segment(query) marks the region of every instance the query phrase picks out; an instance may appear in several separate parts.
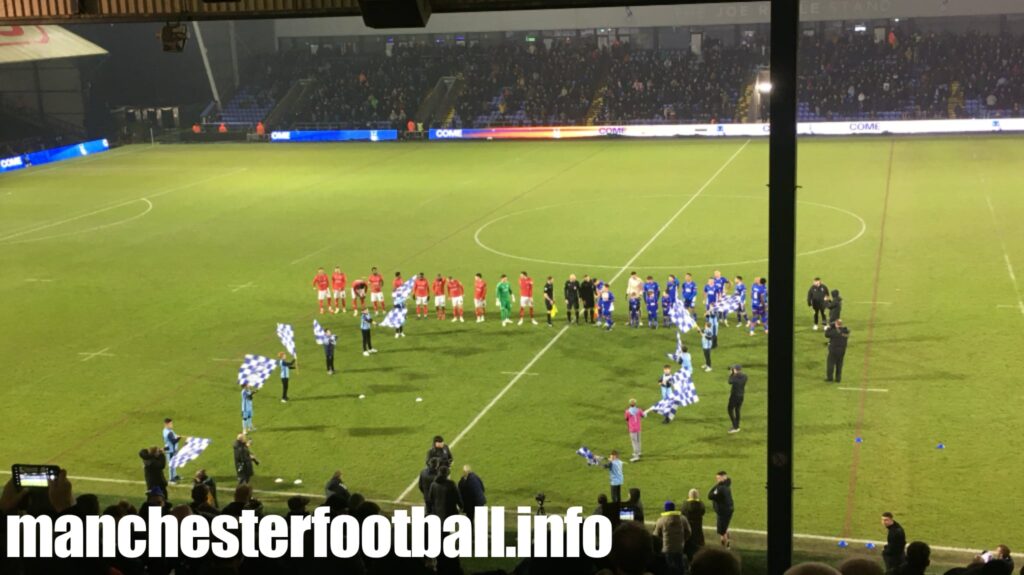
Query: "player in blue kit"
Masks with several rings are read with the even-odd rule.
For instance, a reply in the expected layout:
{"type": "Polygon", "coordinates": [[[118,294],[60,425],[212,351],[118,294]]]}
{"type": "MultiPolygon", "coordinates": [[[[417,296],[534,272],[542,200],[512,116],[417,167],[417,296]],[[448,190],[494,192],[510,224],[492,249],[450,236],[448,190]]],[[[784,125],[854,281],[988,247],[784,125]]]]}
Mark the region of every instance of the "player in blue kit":
{"type": "Polygon", "coordinates": [[[714,278],[709,278],[703,289],[704,293],[705,313],[713,313],[712,308],[717,301],[718,297],[718,292],[715,283],[714,278]]]}
{"type": "Polygon", "coordinates": [[[673,304],[676,301],[680,286],[680,283],[678,279],[674,274],[670,274],[666,280],[664,293],[663,294],[663,298],[667,296],[673,304]]]}
{"type": "Polygon", "coordinates": [[[751,290],[751,316],[748,324],[750,337],[755,334],[755,325],[762,324],[764,328],[764,333],[768,334],[768,313],[767,308],[768,304],[767,283],[765,278],[755,278],[751,290]]]}
{"type": "MultiPolygon", "coordinates": [[[[720,299],[727,294],[727,288],[730,284],[729,280],[723,276],[719,270],[715,270],[713,278],[717,299],[720,299]]],[[[728,323],[727,312],[723,311],[716,313],[719,320],[724,322],[725,326],[728,327],[728,323]]]]}
{"type": "Polygon", "coordinates": [[[614,296],[607,285],[603,285],[598,300],[598,307],[601,318],[601,322],[606,326],[606,330],[609,331],[613,328],[613,323],[612,313],[614,309],[614,296]]]}
{"type": "MultiPolygon", "coordinates": [[[[655,289],[646,290],[644,295],[647,311],[647,325],[652,329],[656,329],[658,326],[658,316],[659,292],[655,289]]],[[[655,282],[653,286],[658,286],[655,282]]]]}
{"type": "Polygon", "coordinates": [[[697,295],[697,284],[694,282],[690,273],[686,273],[684,277],[685,280],[681,288],[681,295],[683,300],[684,306],[687,310],[692,312],[695,306],[695,302],[697,295]]]}
{"type": "Polygon", "coordinates": [[[746,286],[743,280],[742,276],[737,275],[734,280],[734,295],[738,296],[740,300],[740,306],[736,311],[736,319],[738,328],[746,324],[749,319],[746,312],[746,286]]]}
{"type": "Polygon", "coordinates": [[[640,298],[634,295],[630,295],[628,299],[629,317],[629,327],[638,328],[640,324],[641,310],[641,305],[640,298]]]}

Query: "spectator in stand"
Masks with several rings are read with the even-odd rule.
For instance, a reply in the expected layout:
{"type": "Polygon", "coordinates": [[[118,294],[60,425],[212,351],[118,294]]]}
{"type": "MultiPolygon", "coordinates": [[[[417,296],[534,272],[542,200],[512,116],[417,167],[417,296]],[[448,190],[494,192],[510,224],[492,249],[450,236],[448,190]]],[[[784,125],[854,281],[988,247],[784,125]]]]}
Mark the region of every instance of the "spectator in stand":
{"type": "Polygon", "coordinates": [[[877,561],[865,558],[852,558],[845,561],[839,566],[839,570],[842,575],[884,575],[885,571],[877,561]]]}
{"type": "Polygon", "coordinates": [[[690,569],[690,575],[741,575],[740,559],[735,554],[725,549],[708,547],[700,550],[694,557],[690,569]]]}
{"type": "Polygon", "coordinates": [[[418,481],[418,486],[426,504],[428,501],[429,491],[431,486],[436,478],[441,464],[440,459],[435,457],[428,460],[425,467],[421,472],[418,481]]]}
{"type": "Polygon", "coordinates": [[[686,556],[684,551],[686,543],[691,536],[691,528],[689,522],[676,508],[674,502],[667,500],[664,504],[664,511],[658,519],[653,532],[653,537],[660,537],[662,542],[662,552],[673,575],[685,575],[687,562],[686,556]]]}
{"type": "Polygon", "coordinates": [[[930,563],[930,548],[925,542],[916,541],[909,544],[906,549],[906,558],[904,563],[892,571],[896,575],[924,575],[930,563]]]}
{"type": "Polygon", "coordinates": [[[449,516],[458,515],[464,507],[457,485],[449,477],[449,467],[441,466],[438,470],[437,478],[433,482],[429,489],[427,496],[426,508],[427,512],[440,518],[442,522],[449,516]]]}
{"type": "Polygon", "coordinates": [[[209,517],[219,514],[218,509],[210,504],[211,497],[209,489],[207,485],[201,483],[197,483],[193,485],[191,493],[191,503],[188,505],[194,514],[200,514],[209,517]]]}
{"type": "Polygon", "coordinates": [[[882,524],[887,530],[887,544],[883,547],[882,555],[886,568],[886,572],[891,571],[902,565],[906,558],[905,552],[906,542],[906,535],[903,528],[899,523],[895,521],[894,516],[891,512],[883,512],[881,520],[882,524]]]}
{"type": "Polygon", "coordinates": [[[807,562],[792,566],[785,571],[785,575],[842,575],[836,569],[826,564],[818,562],[807,562]]]}
{"type": "Polygon", "coordinates": [[[198,470],[193,480],[193,485],[204,485],[207,487],[209,495],[209,502],[214,508],[219,508],[219,504],[216,481],[212,477],[207,474],[205,468],[198,470]]]}
{"type": "Polygon", "coordinates": [[[687,519],[692,531],[692,536],[687,539],[685,550],[688,562],[692,562],[695,554],[698,550],[704,547],[705,543],[703,531],[703,519],[706,512],[705,505],[699,498],[699,491],[693,487],[688,494],[688,499],[684,503],[681,510],[684,517],[687,519]]]}
{"type": "Polygon", "coordinates": [[[458,484],[458,489],[467,515],[472,519],[474,515],[473,511],[477,507],[481,507],[486,506],[485,488],[482,479],[476,474],[472,470],[469,464],[463,466],[463,473],[458,484]]]}
{"type": "Polygon", "coordinates": [[[303,517],[309,515],[307,507],[310,502],[310,499],[304,496],[293,496],[287,500],[288,511],[288,517],[295,516],[303,517]]]}
{"type": "Polygon", "coordinates": [[[628,490],[629,497],[623,506],[633,509],[634,513],[634,521],[642,524],[645,523],[645,517],[643,505],[641,498],[640,489],[633,487],[628,490]]]}
{"type": "Polygon", "coordinates": [[[624,522],[613,531],[611,551],[608,557],[609,568],[598,572],[598,575],[643,575],[654,558],[653,538],[643,525],[633,522],[624,522]]]}

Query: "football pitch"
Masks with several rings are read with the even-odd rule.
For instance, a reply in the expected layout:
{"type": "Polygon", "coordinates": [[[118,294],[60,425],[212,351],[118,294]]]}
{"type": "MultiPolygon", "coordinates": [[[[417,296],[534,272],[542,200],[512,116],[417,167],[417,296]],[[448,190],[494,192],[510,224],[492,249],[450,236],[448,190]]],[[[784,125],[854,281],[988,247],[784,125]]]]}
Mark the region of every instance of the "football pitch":
{"type": "MultiPolygon", "coordinates": [[[[212,438],[211,448],[181,471],[186,478],[202,466],[219,480],[223,505],[235,480],[230,445],[240,428],[237,369],[244,353],[275,355],[282,348],[273,330],[277,321],[295,325],[299,358],[284,405],[276,372],[255,399],[256,490],[318,494],[333,469],[342,469],[348,487],[382,503],[421,501],[413,486],[433,434],[451,443],[457,467],[469,462],[485,481],[489,504],[530,505],[544,491],[550,511],[580,504],[590,511],[609,478],[573,452],[583,444],[602,456],[612,449],[630,455],[623,411],[632,397],[646,408],[660,398],[656,379],[675,344],[675,330],[626,327],[625,282],[631,270],[658,279],[690,272],[700,285],[715,269],[748,280],[767,274],[767,144],[766,140],[565,142],[142,146],[0,176],[0,297],[5,383],[0,389],[0,468],[15,463],[57,463],[79,478],[75,490],[142,500],[140,448],[160,444],[163,417],[173,417],[179,434],[212,438]],[[359,277],[377,265],[389,283],[394,272],[456,275],[469,288],[477,271],[489,282],[488,319],[484,324],[409,319],[404,340],[376,328],[377,355],[362,357],[356,317],[318,314],[312,279],[318,265],[359,277]],[[558,295],[569,272],[609,280],[619,300],[614,331],[556,323],[501,327],[492,295],[500,273],[514,279],[525,269],[539,286],[552,274],[558,295]],[[328,376],[310,326],[314,318],[338,333],[337,376],[328,376]]],[[[799,177],[796,346],[796,530],[803,534],[883,540],[880,512],[894,511],[912,540],[976,549],[1024,539],[1022,399],[1024,276],[1024,140],[1008,137],[801,140],[799,177]],[[812,328],[803,293],[816,274],[844,296],[843,319],[852,331],[842,385],[824,384],[825,339],[812,328]]],[[[692,486],[706,494],[720,468],[734,477],[735,527],[760,531],[765,525],[766,336],[722,326],[713,372],[694,372],[700,403],[683,408],[670,426],[646,419],[643,461],[625,467],[626,487],[641,486],[650,518],[667,498],[682,501],[692,486]],[[726,365],[741,363],[749,376],[741,433],[728,435],[726,365]]],[[[700,365],[699,335],[690,331],[683,339],[700,365]]]]}

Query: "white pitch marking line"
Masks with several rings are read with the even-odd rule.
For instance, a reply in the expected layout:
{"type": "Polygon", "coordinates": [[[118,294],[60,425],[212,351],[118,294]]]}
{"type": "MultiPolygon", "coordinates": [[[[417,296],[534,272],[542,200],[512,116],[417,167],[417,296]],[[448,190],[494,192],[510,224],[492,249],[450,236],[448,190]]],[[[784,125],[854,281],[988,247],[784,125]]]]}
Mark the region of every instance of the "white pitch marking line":
{"type": "Polygon", "coordinates": [[[1018,300],[1018,307],[1022,315],[1024,315],[1024,298],[1021,297],[1019,287],[1003,236],[990,197],[986,194],[986,202],[990,212],[995,228],[1000,239],[1000,244],[1003,252],[1005,264],[1013,286],[1015,294],[1018,300]]]}
{"type": "Polygon", "coordinates": [[[523,374],[521,375],[535,376],[539,375],[538,373],[530,372],[526,372],[506,371],[502,371],[501,374],[512,375],[523,374]]]}
{"type": "Polygon", "coordinates": [[[1011,308],[1017,308],[1018,306],[1019,305],[1011,304],[999,304],[995,306],[1002,309],[1011,308]]]}
{"type": "MultiPolygon", "coordinates": [[[[748,138],[726,161],[668,221],[658,230],[618,272],[608,283],[612,283],[627,270],[679,216],[732,162],[747,146],[752,141],[748,138]]],[[[558,332],[511,380],[449,444],[453,448],[477,423],[530,369],[561,337],[569,329],[570,325],[565,325],[558,332]]],[[[420,478],[416,478],[393,502],[400,503],[418,484],[420,478]]]]}
{"type": "Polygon", "coordinates": [[[860,388],[842,387],[838,387],[837,390],[852,391],[860,391],[875,392],[886,393],[890,391],[888,389],[876,388],[860,388]]]}
{"type": "Polygon", "coordinates": [[[42,283],[47,283],[55,281],[53,279],[37,278],[26,278],[24,281],[26,282],[35,283],[39,282],[42,283]]]}
{"type": "Polygon", "coordinates": [[[234,289],[230,290],[234,293],[244,289],[252,288],[256,285],[251,282],[244,284],[230,286],[234,289]]]}
{"type": "Polygon", "coordinates": [[[293,265],[299,263],[332,247],[333,245],[329,244],[303,256],[292,261],[291,261],[289,265],[293,265]]]}
{"type": "MultiPolygon", "coordinates": [[[[561,337],[570,327],[566,325],[528,362],[524,368],[515,375],[503,389],[499,392],[449,444],[450,447],[454,447],[482,418],[529,370],[561,337]]],[[[395,503],[401,502],[413,489],[417,487],[419,480],[418,478],[411,482],[409,486],[395,499],[395,503]]]]}
{"type": "Polygon", "coordinates": [[[608,284],[613,284],[671,225],[719,176],[749,144],[751,140],[747,139],[712,175],[704,183],[669,219],[622,267],[609,281],[608,284]]]}
{"type": "Polygon", "coordinates": [[[247,170],[249,168],[240,168],[227,173],[217,175],[206,178],[184,185],[175,187],[159,192],[142,197],[116,203],[82,214],[50,223],[32,227],[0,238],[0,242],[5,242],[11,239],[23,236],[32,233],[95,215],[140,201],[148,201],[148,199],[154,198],[200,185],[208,181],[219,178],[231,176],[247,170]]]}
{"type": "Polygon", "coordinates": [[[211,358],[211,361],[220,362],[238,362],[243,361],[243,358],[211,358]]]}
{"type": "Polygon", "coordinates": [[[96,352],[79,352],[79,356],[85,356],[80,360],[84,362],[99,356],[110,357],[115,355],[111,353],[107,353],[111,347],[108,347],[96,352]]]}

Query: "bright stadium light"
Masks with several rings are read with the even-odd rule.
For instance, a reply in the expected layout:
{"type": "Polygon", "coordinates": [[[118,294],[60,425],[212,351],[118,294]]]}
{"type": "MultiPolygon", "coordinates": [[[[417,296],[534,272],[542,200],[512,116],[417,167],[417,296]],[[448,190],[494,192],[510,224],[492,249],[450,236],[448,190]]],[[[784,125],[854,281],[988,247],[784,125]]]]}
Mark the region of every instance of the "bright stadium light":
{"type": "Polygon", "coordinates": [[[763,94],[767,94],[771,92],[772,86],[770,82],[759,82],[756,87],[759,92],[763,94]]]}

